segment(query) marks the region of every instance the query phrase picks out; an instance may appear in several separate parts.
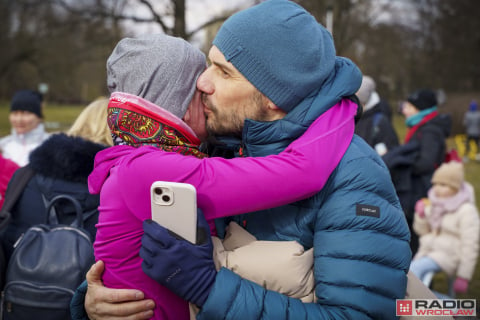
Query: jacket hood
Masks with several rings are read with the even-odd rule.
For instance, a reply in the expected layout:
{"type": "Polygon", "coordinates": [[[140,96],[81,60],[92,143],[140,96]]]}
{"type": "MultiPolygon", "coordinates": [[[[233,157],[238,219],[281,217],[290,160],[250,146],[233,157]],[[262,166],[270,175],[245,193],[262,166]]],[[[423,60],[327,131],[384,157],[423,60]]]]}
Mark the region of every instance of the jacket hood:
{"type": "Polygon", "coordinates": [[[41,145],[32,151],[29,157],[29,164],[34,170],[37,173],[47,177],[75,182],[86,183],[88,176],[93,169],[94,158],[96,153],[106,148],[106,146],[92,142],[82,138],[69,136],[63,133],[53,135],[42,143],[41,145]]]}
{"type": "Polygon", "coordinates": [[[319,89],[303,100],[283,118],[279,120],[270,122],[260,122],[248,119],[245,122],[242,140],[247,156],[262,156],[270,154],[277,154],[283,150],[286,146],[303,134],[310,125],[321,115],[337,103],[343,98],[353,96],[361,85],[362,75],[357,66],[347,58],[337,57],[334,70],[330,74],[323,84],[319,84],[319,89]]]}
{"type": "Polygon", "coordinates": [[[450,136],[452,128],[452,118],[450,114],[438,114],[438,115],[426,123],[426,125],[432,125],[438,127],[446,137],[450,136]]]}
{"type": "Polygon", "coordinates": [[[88,184],[89,190],[92,194],[96,194],[100,193],[101,188],[103,184],[109,175],[111,169],[119,164],[124,157],[130,154],[133,150],[137,149],[135,147],[123,145],[114,146],[99,152],[95,158],[93,171],[91,173],[88,177],[88,184]]]}

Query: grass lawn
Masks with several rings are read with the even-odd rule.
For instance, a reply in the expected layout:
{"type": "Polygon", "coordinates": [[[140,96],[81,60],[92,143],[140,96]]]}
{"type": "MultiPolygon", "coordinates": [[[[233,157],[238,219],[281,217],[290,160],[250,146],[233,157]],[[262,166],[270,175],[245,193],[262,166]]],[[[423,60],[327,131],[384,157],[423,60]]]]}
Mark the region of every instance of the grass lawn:
{"type": "MultiPolygon", "coordinates": [[[[76,106],[54,105],[47,104],[44,109],[44,116],[47,130],[51,132],[66,130],[72,123],[85,106],[76,106]]],[[[478,203],[480,196],[480,162],[470,161],[465,165],[466,180],[474,186],[475,190],[475,195],[478,203]]],[[[480,298],[480,263],[477,263],[475,274],[470,284],[468,293],[463,295],[458,295],[458,298],[480,298]]],[[[10,133],[10,127],[8,119],[9,108],[8,103],[0,103],[0,138],[10,133]]],[[[439,274],[434,278],[434,282],[433,288],[438,291],[447,293],[447,282],[443,274],[439,274]]],[[[402,142],[406,131],[403,117],[399,115],[394,115],[394,124],[399,136],[402,142]]],[[[453,138],[448,141],[450,148],[455,146],[453,138]]]]}

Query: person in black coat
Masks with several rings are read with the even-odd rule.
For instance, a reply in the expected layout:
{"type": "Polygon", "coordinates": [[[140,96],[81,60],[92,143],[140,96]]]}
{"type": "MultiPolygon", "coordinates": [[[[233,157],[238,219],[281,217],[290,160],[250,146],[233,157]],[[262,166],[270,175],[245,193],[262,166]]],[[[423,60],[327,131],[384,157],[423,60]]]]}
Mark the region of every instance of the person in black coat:
{"type": "MultiPolygon", "coordinates": [[[[70,129],[67,134],[62,133],[54,134],[33,150],[29,157],[29,165],[35,173],[28,183],[11,211],[11,219],[9,223],[0,235],[1,242],[4,250],[7,263],[13,251],[13,246],[20,236],[30,227],[37,224],[46,223],[46,204],[54,197],[60,194],[65,194],[75,197],[80,203],[84,213],[88,212],[92,214],[85,222],[84,227],[94,239],[96,231],[95,226],[98,219],[99,196],[89,194],[87,180],[88,176],[93,169],[95,155],[99,151],[113,144],[107,124],[107,111],[108,99],[102,98],[93,102],[83,110],[70,129]]],[[[71,224],[76,216],[73,204],[69,203],[64,206],[63,212],[57,212],[60,224],[71,224]]]]}
{"type": "Polygon", "coordinates": [[[382,156],[390,150],[399,145],[398,137],[390,119],[391,115],[390,108],[387,102],[383,100],[381,100],[379,94],[375,91],[376,87],[375,81],[370,76],[363,76],[361,87],[359,89],[356,94],[363,108],[363,114],[356,124],[355,133],[361,137],[382,156]]]}
{"type": "Polygon", "coordinates": [[[408,128],[404,144],[393,149],[382,157],[390,170],[394,184],[411,231],[411,245],[412,253],[415,254],[418,248],[418,238],[412,228],[415,204],[422,198],[427,197],[427,193],[431,186],[431,181],[434,171],[445,161],[446,151],[446,140],[450,134],[452,125],[451,115],[438,113],[436,93],[429,89],[422,89],[412,93],[402,107],[402,112],[406,119],[406,124],[408,128]]]}

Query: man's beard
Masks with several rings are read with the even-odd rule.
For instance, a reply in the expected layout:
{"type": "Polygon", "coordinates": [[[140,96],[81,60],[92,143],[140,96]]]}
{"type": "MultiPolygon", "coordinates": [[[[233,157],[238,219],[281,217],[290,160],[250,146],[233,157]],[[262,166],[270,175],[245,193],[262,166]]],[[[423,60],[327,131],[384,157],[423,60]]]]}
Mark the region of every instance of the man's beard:
{"type": "Polygon", "coordinates": [[[243,120],[238,119],[236,115],[233,112],[232,114],[220,113],[218,108],[212,103],[205,98],[204,97],[203,102],[208,109],[210,110],[210,114],[205,113],[206,121],[206,125],[207,133],[212,136],[230,136],[241,137],[243,129],[243,120]]]}
{"type": "MultiPolygon", "coordinates": [[[[205,95],[202,98],[204,105],[211,111],[210,117],[206,113],[206,128],[209,135],[218,136],[234,136],[240,138],[242,137],[243,128],[245,119],[247,118],[258,121],[265,121],[267,118],[267,113],[266,108],[263,107],[264,97],[262,94],[258,93],[251,96],[249,103],[251,105],[249,114],[244,113],[241,117],[237,112],[232,112],[229,114],[225,112],[221,113],[218,107],[209,101],[205,95]]],[[[245,111],[247,108],[243,108],[245,111]]]]}

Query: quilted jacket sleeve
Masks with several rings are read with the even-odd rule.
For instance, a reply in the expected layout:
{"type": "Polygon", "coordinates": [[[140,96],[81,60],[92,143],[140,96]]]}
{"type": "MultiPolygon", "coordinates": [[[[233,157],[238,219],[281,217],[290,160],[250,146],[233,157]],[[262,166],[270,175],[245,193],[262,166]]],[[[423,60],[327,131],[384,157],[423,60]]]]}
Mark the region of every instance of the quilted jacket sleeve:
{"type": "Polygon", "coordinates": [[[266,319],[279,320],[302,319],[370,319],[360,312],[349,308],[340,308],[333,306],[321,305],[314,303],[302,303],[300,299],[290,298],[277,292],[266,290],[259,285],[242,278],[228,269],[223,268],[218,272],[215,284],[207,300],[197,318],[197,320],[243,319],[266,319]]]}

